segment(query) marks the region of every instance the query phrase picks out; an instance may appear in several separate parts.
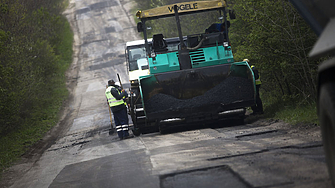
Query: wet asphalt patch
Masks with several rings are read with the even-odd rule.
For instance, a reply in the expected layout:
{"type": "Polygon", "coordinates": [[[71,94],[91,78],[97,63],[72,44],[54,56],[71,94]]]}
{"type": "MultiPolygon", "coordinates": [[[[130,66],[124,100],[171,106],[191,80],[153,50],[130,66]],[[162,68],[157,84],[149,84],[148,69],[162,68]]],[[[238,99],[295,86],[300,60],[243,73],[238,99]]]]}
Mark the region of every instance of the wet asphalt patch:
{"type": "Polygon", "coordinates": [[[299,150],[314,148],[318,148],[323,147],[323,146],[322,142],[318,141],[320,142],[315,142],[302,144],[292,145],[280,147],[277,147],[267,148],[252,152],[242,153],[243,154],[229,155],[220,157],[210,158],[206,160],[211,161],[226,159],[235,157],[239,157],[244,156],[253,155],[270,152],[274,151],[278,151],[282,150],[283,151],[289,149],[301,149],[299,150]]]}
{"type": "Polygon", "coordinates": [[[114,6],[118,6],[120,4],[116,1],[106,1],[104,2],[100,2],[92,4],[87,7],[85,7],[81,9],[76,10],[76,14],[78,15],[79,14],[83,14],[87,13],[91,11],[100,11],[101,9],[105,9],[105,8],[114,6]]]}
{"type": "Polygon", "coordinates": [[[264,134],[275,133],[279,131],[277,130],[268,130],[270,131],[265,131],[253,133],[241,135],[235,136],[235,138],[240,138],[245,137],[256,136],[264,134]]]}
{"type": "Polygon", "coordinates": [[[198,169],[184,172],[176,173],[165,175],[160,176],[160,188],[186,188],[184,187],[201,188],[207,187],[216,188],[228,187],[241,188],[245,188],[252,187],[248,183],[244,181],[241,177],[232,170],[227,166],[225,165],[223,166],[206,168],[202,169],[198,169]]]}
{"type": "Polygon", "coordinates": [[[49,188],[69,187],[74,188],[76,187],[81,188],[90,188],[94,187],[107,188],[113,187],[114,188],[126,188],[130,187],[143,188],[158,188],[159,180],[157,176],[152,176],[150,171],[151,167],[150,159],[147,155],[145,150],[136,150],[117,154],[96,159],[90,160],[68,165],[64,167],[50,185],[49,188]]]}
{"type": "Polygon", "coordinates": [[[105,32],[108,33],[116,32],[116,31],[115,27],[111,26],[112,27],[105,27],[105,32]]]}
{"type": "Polygon", "coordinates": [[[98,70],[101,69],[110,67],[124,63],[124,60],[122,59],[114,59],[114,60],[107,62],[94,65],[90,66],[89,65],[89,70],[92,71],[98,70]]]}

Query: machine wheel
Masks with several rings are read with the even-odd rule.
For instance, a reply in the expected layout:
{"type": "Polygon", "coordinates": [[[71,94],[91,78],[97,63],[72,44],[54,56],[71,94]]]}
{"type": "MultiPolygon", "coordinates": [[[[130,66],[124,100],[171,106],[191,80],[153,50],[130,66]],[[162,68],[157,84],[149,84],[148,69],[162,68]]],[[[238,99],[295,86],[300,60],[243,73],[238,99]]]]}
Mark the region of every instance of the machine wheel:
{"type": "Polygon", "coordinates": [[[138,125],[136,111],[135,113],[136,109],[135,99],[133,95],[131,95],[130,100],[130,105],[131,111],[130,109],[130,114],[133,122],[134,128],[132,131],[135,136],[140,136],[141,132],[141,131],[138,125]]]}
{"type": "Polygon", "coordinates": [[[237,119],[237,125],[244,125],[245,123],[244,119],[245,121],[245,117],[239,117],[241,118],[237,119]]]}
{"type": "Polygon", "coordinates": [[[168,129],[164,126],[159,125],[158,127],[159,129],[160,134],[167,134],[168,133],[168,129]]]}
{"type": "Polygon", "coordinates": [[[141,132],[139,129],[135,128],[134,127],[134,131],[133,129],[132,131],[135,136],[140,136],[141,132]]]}
{"type": "Polygon", "coordinates": [[[244,108],[240,115],[239,114],[239,118],[237,122],[238,124],[239,125],[244,125],[245,123],[245,117],[246,109],[244,108]]]}
{"type": "Polygon", "coordinates": [[[324,148],[329,175],[333,185],[335,188],[335,83],[331,82],[321,85],[318,107],[319,107],[319,120],[321,125],[321,129],[324,148]]]}

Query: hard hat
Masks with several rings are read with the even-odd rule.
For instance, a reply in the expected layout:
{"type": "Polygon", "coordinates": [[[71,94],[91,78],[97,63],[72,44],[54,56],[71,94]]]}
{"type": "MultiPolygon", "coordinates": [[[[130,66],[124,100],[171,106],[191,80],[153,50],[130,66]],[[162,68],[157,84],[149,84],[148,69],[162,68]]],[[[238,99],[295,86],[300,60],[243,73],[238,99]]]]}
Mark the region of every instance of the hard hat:
{"type": "Polygon", "coordinates": [[[115,82],[112,78],[111,80],[108,80],[108,85],[110,86],[115,84],[115,82]]]}
{"type": "Polygon", "coordinates": [[[249,63],[249,60],[247,59],[242,60],[245,61],[249,63]]]}

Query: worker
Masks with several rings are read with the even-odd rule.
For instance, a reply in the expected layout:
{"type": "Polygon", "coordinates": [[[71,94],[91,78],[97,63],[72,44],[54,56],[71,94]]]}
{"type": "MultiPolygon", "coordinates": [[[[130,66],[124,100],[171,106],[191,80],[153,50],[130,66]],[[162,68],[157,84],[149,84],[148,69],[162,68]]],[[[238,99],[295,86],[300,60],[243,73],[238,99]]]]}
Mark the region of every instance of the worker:
{"type": "Polygon", "coordinates": [[[255,105],[251,107],[253,111],[254,112],[250,115],[264,114],[262,101],[259,94],[259,90],[261,86],[260,74],[259,73],[257,69],[254,65],[251,65],[249,60],[247,59],[242,60],[248,63],[254,74],[255,79],[256,91],[256,103],[255,105]]]}
{"type": "MultiPolygon", "coordinates": [[[[215,23],[210,26],[210,27],[205,30],[205,33],[222,32],[226,33],[225,32],[225,23],[215,23]]],[[[230,21],[227,21],[227,28],[231,27],[230,26],[230,21]]]]}
{"type": "Polygon", "coordinates": [[[126,103],[124,100],[128,95],[126,91],[120,87],[121,86],[116,85],[114,80],[109,80],[108,82],[108,86],[105,92],[106,98],[107,96],[107,101],[110,107],[113,114],[115,125],[116,130],[119,138],[122,140],[130,137],[128,130],[129,130],[128,121],[128,117],[126,103]]]}

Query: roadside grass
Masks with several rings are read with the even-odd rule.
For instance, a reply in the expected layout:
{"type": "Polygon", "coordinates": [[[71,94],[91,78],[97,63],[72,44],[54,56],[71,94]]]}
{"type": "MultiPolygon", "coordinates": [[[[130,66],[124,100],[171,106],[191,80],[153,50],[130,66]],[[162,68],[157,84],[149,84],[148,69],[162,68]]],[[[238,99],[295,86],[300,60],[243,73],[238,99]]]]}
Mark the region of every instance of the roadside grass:
{"type": "Polygon", "coordinates": [[[136,4],[137,5],[133,6],[131,10],[130,9],[131,14],[136,26],[136,30],[135,28],[137,34],[142,38],[140,39],[144,39],[144,35],[143,32],[138,32],[137,29],[137,23],[141,20],[137,18],[136,15],[137,11],[139,11],[138,5],[136,4]]]}
{"type": "Polygon", "coordinates": [[[282,120],[293,125],[294,125],[302,123],[311,124],[315,124],[319,125],[318,119],[317,112],[316,102],[314,101],[308,103],[304,103],[300,102],[298,98],[283,99],[275,99],[267,97],[268,98],[263,99],[263,103],[264,107],[265,117],[269,118],[278,119],[282,120]]]}
{"type": "Polygon", "coordinates": [[[32,117],[26,120],[13,131],[0,138],[0,177],[3,172],[20,158],[30,147],[43,138],[44,134],[49,131],[52,127],[56,125],[59,119],[59,113],[63,103],[68,96],[68,91],[66,87],[66,80],[65,73],[72,62],[72,52],[73,34],[70,26],[65,17],[63,17],[64,27],[63,33],[60,33],[61,39],[57,46],[54,48],[58,55],[58,70],[54,73],[54,77],[52,81],[52,96],[47,96],[46,98],[42,99],[45,104],[46,108],[32,109],[33,113],[32,117]]]}
{"type": "Polygon", "coordinates": [[[312,105],[300,106],[296,107],[292,106],[287,106],[280,110],[276,113],[275,114],[274,118],[283,120],[291,124],[305,123],[308,124],[319,124],[317,115],[316,104],[312,105]]]}

